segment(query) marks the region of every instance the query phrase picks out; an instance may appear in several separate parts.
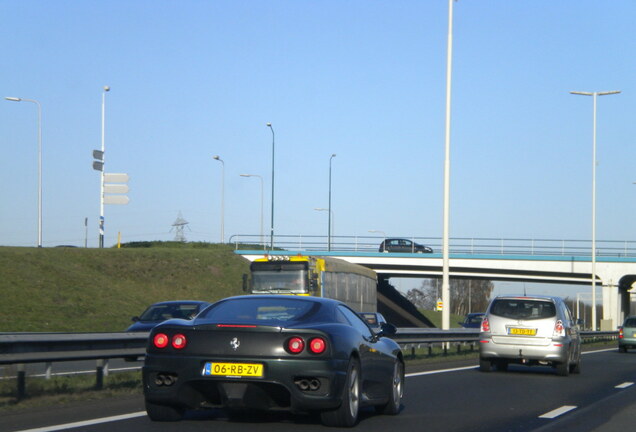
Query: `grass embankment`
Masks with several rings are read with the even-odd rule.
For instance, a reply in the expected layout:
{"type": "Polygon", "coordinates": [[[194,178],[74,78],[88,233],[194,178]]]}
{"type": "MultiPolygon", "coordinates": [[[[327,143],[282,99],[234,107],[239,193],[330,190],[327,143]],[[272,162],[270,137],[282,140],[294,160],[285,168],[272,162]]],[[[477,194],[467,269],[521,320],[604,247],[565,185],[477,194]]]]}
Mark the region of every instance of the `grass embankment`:
{"type": "MultiPolygon", "coordinates": [[[[442,328],[442,311],[433,311],[429,310],[419,309],[420,312],[425,316],[438,328],[442,328]]],[[[460,315],[452,314],[451,312],[449,319],[450,320],[449,327],[452,328],[460,328],[462,327],[460,323],[464,321],[464,317],[460,315]]]]}
{"type": "Polygon", "coordinates": [[[26,397],[20,400],[16,396],[16,379],[5,379],[0,382],[0,413],[29,410],[34,408],[54,406],[74,402],[97,400],[117,397],[138,396],[142,394],[141,371],[111,373],[104,378],[103,389],[95,390],[95,374],[64,376],[55,376],[50,379],[38,378],[26,378],[26,397]]]}
{"type": "Polygon", "coordinates": [[[104,249],[66,248],[26,248],[0,247],[0,295],[4,309],[0,317],[0,332],[115,332],[125,330],[131,323],[131,317],[140,314],[149,305],[158,301],[186,299],[213,301],[242,293],[242,274],[249,272],[249,262],[233,253],[230,245],[212,245],[197,248],[197,244],[171,244],[172,247],[104,249]]]}

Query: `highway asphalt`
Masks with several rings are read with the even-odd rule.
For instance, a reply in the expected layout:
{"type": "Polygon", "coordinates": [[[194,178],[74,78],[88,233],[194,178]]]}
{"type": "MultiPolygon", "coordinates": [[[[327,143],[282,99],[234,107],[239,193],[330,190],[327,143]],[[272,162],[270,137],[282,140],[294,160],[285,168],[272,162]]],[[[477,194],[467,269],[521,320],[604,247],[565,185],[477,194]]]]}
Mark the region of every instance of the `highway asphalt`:
{"type": "MultiPolygon", "coordinates": [[[[402,412],[397,416],[381,416],[367,410],[362,415],[359,424],[353,429],[371,432],[402,429],[453,432],[545,431],[583,431],[604,432],[632,430],[636,411],[636,353],[621,354],[614,349],[586,353],[583,359],[582,374],[559,377],[548,367],[511,366],[508,372],[478,372],[475,360],[462,364],[427,365],[416,370],[409,368],[402,412]]],[[[318,420],[310,416],[293,416],[286,413],[260,416],[229,417],[218,410],[190,414],[184,421],[177,423],[153,423],[145,416],[142,395],[111,399],[76,402],[62,406],[37,408],[29,411],[5,412],[0,417],[0,430],[4,432],[49,432],[61,430],[93,432],[111,432],[116,428],[118,432],[175,431],[244,431],[256,427],[264,432],[330,430],[323,427],[318,420]]]]}

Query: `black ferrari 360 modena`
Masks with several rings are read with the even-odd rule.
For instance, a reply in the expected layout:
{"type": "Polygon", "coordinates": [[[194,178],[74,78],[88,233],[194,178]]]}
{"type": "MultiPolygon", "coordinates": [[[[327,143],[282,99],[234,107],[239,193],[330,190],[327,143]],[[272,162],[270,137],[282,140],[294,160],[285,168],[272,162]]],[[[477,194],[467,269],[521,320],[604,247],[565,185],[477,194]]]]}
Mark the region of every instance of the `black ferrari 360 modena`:
{"type": "Polygon", "coordinates": [[[371,405],[384,414],[397,414],[400,409],[404,383],[404,365],[402,353],[397,343],[384,336],[395,332],[395,327],[388,325],[377,333],[373,332],[359,315],[341,302],[324,298],[264,295],[234,297],[222,300],[208,307],[193,320],[170,320],[158,325],[151,331],[143,371],[144,394],[147,414],[153,421],[176,421],[182,419],[186,410],[222,407],[231,409],[286,410],[297,413],[319,412],[323,423],[330,426],[352,426],[356,423],[360,407],[371,405]]]}

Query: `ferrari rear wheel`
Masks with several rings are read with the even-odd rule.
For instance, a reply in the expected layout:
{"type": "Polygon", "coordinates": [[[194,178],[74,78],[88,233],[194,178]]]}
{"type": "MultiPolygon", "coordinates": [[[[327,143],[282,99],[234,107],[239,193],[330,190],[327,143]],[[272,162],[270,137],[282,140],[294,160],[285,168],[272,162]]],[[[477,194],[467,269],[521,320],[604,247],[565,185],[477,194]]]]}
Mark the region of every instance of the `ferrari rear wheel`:
{"type": "Polygon", "coordinates": [[[325,411],[321,412],[321,419],[324,425],[334,427],[351,427],[355,425],[358,417],[360,398],[360,367],[357,359],[351,358],[349,362],[347,375],[345,385],[343,392],[343,398],[341,406],[334,410],[325,411]]]}
{"type": "Polygon", "coordinates": [[[180,421],[183,417],[184,410],[182,408],[178,407],[164,405],[160,405],[150,402],[146,400],[145,403],[146,411],[148,416],[152,421],[165,422],[169,422],[180,421]]]}
{"type": "Polygon", "coordinates": [[[404,366],[402,362],[396,359],[391,385],[391,397],[387,404],[376,407],[377,411],[387,415],[394,415],[399,413],[403,394],[404,378],[404,366]]]}

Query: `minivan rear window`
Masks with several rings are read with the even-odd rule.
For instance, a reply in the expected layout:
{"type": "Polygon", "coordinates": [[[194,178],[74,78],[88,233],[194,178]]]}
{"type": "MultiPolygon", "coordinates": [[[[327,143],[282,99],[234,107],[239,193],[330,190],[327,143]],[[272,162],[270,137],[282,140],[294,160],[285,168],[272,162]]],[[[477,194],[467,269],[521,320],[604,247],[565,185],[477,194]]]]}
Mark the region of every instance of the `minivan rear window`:
{"type": "Polygon", "coordinates": [[[636,327],[636,318],[628,318],[630,319],[626,319],[625,324],[624,322],[624,327],[636,327]]]}
{"type": "Polygon", "coordinates": [[[554,303],[550,301],[546,301],[526,299],[495,299],[490,309],[490,314],[502,317],[514,319],[522,319],[526,320],[550,318],[556,316],[556,308],[554,303]]]}

